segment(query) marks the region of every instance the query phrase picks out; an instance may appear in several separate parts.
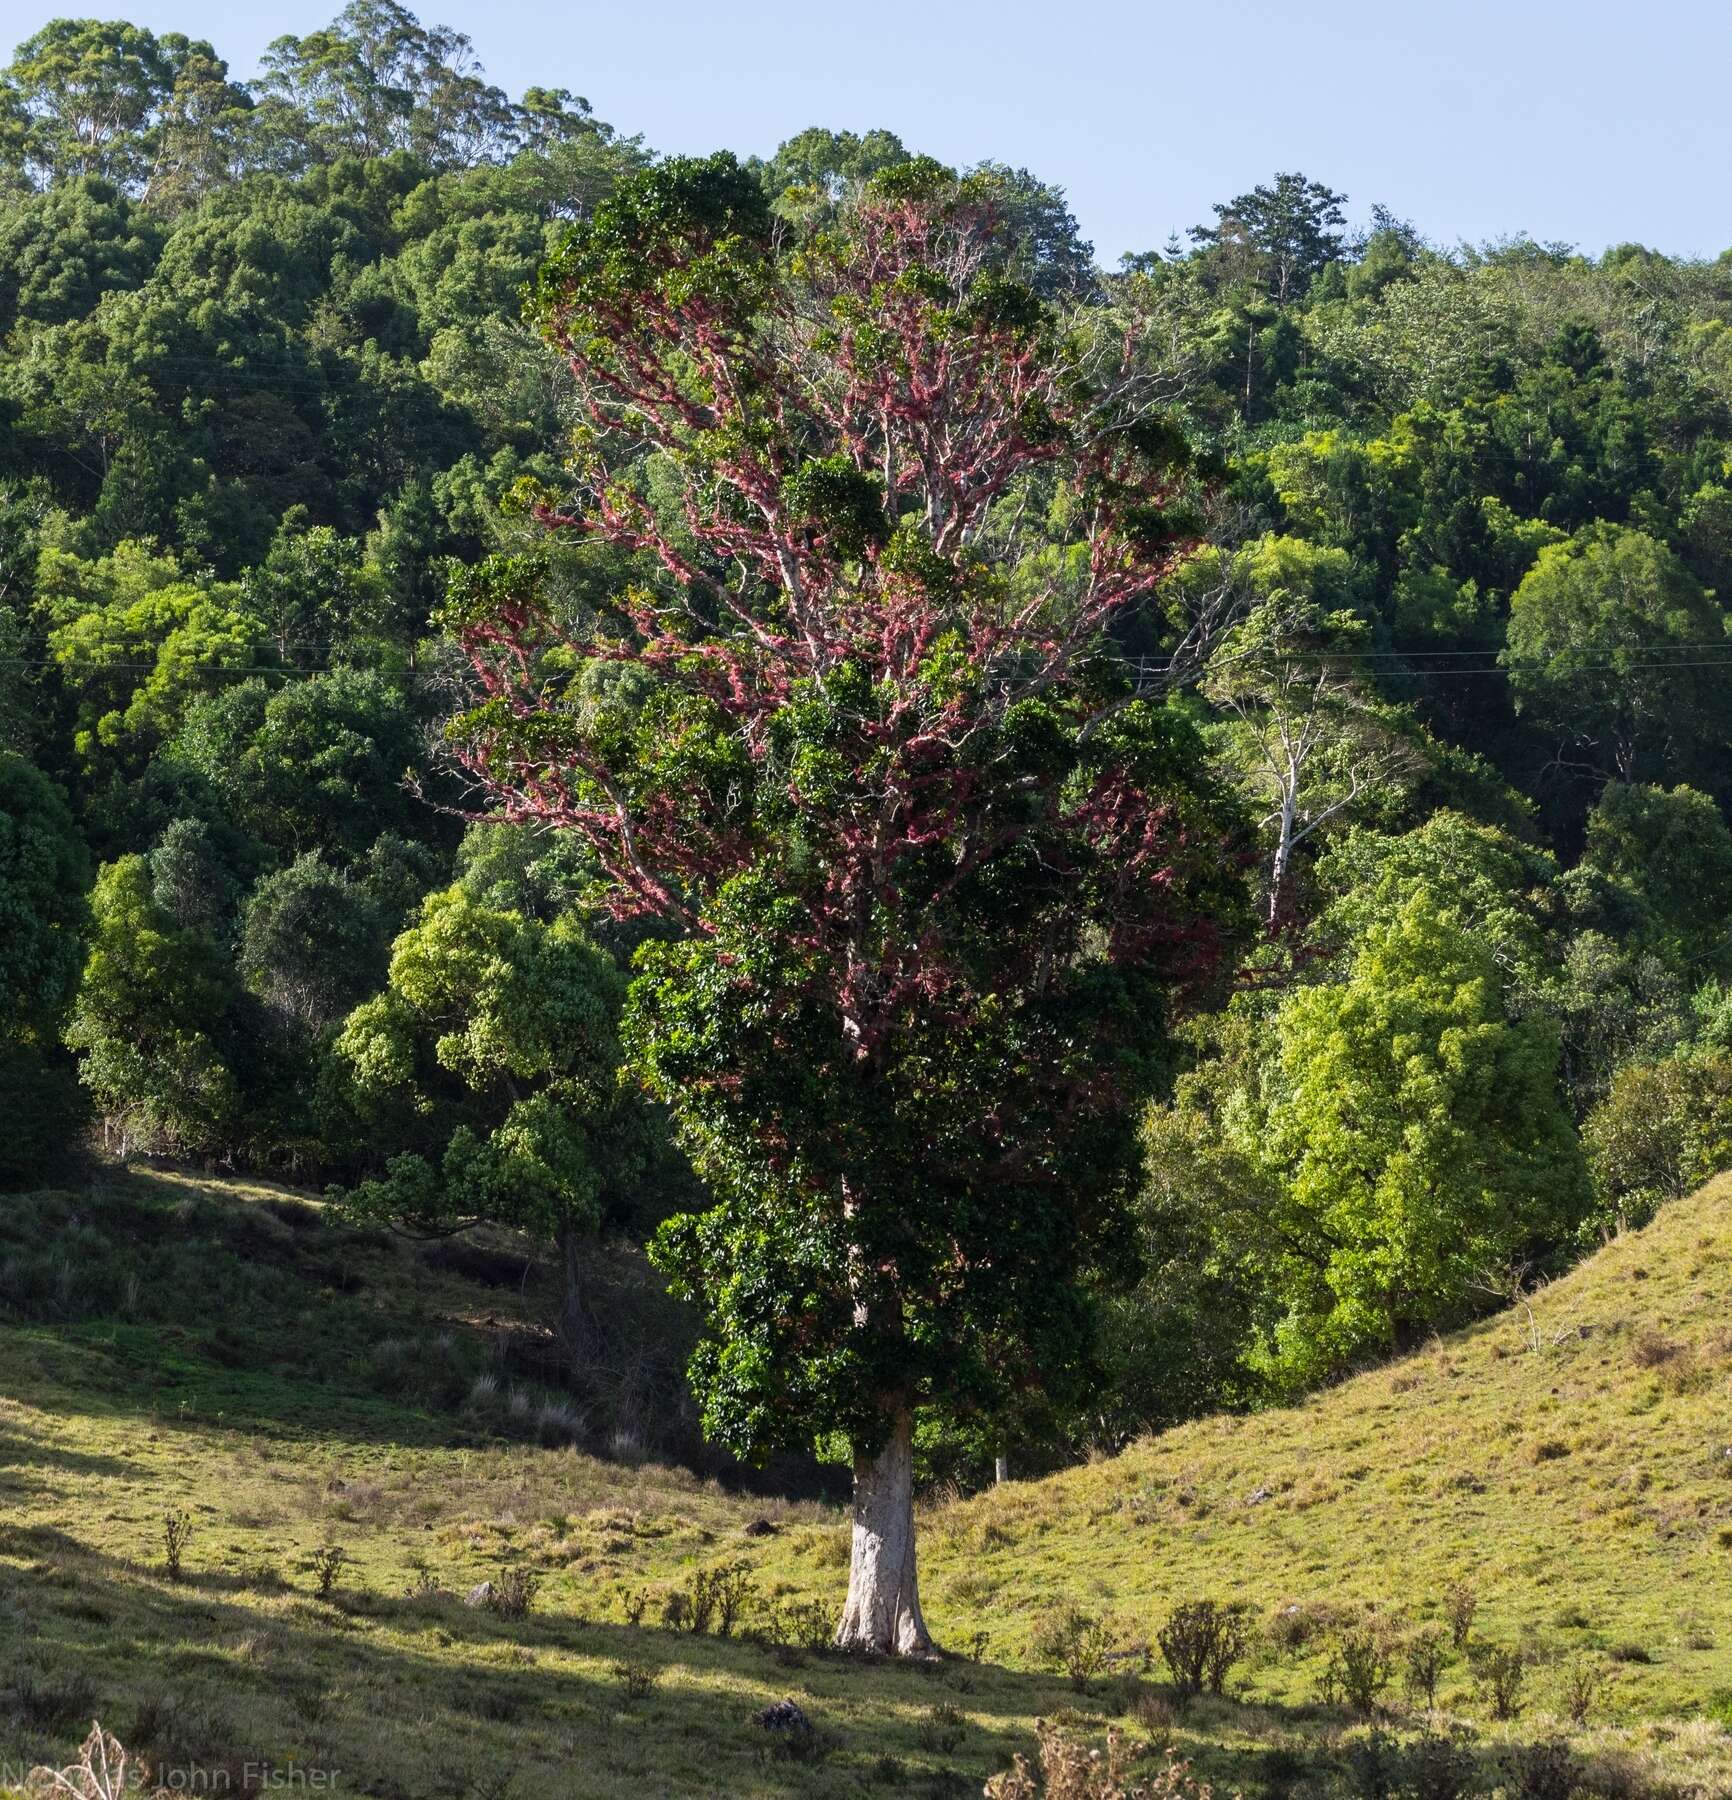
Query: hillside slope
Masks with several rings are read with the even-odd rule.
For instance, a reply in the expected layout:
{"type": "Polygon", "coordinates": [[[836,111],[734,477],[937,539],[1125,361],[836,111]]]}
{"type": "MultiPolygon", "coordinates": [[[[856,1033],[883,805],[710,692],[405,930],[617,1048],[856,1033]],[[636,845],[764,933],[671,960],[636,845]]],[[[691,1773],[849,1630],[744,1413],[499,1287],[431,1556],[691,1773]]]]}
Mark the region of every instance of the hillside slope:
{"type": "MultiPolygon", "coordinates": [[[[1393,1634],[1437,1617],[1453,1584],[1477,1595],[1476,1635],[1532,1653],[1521,1720],[1493,1727],[1464,1661],[1445,1671],[1439,1705],[1473,1737],[1490,1781],[1505,1741],[1554,1732],[1568,1672],[1584,1664],[1606,1676],[1578,1750],[1607,1769],[1605,1792],[1732,1793],[1732,1179],[1683,1202],[1519,1308],[1285,1412],[1198,1422],[1092,1466],[926,1509],[923,1583],[938,1638],[983,1660],[861,1667],[798,1646],[658,1630],[662,1599],[705,1569],[745,1563],[756,1594],[747,1622],[795,1641],[841,1599],[847,1528],[835,1510],[731,1496],[687,1473],[525,1442],[562,1434],[469,1355],[525,1298],[341,1230],[268,1189],[135,1173],[99,1192],[8,1203],[0,1240],[0,1766],[67,1756],[95,1714],[157,1766],[237,1792],[327,1770],[337,1791],[410,1796],[969,1794],[1056,1709],[1087,1730],[1113,1712],[1247,1791],[1322,1795],[1360,1723],[1322,1700],[1329,1631],[1256,1650],[1220,1699],[1178,1710],[1135,1653],[1179,1600],[1243,1599],[1263,1618],[1320,1622],[1371,1608],[1393,1634]],[[1105,1618],[1123,1670],[1080,1698],[1031,1654],[1040,1622],[1068,1604],[1105,1618]],[[809,1755],[791,1761],[751,1718],[783,1694],[795,1696],[821,1728],[809,1755]],[[520,1569],[542,1579],[527,1619],[464,1606],[462,1593],[520,1569]],[[191,1517],[183,1580],[164,1572],[164,1517],[191,1517]],[[312,1555],[329,1544],[345,1554],[323,1599],[312,1555]]],[[[1390,1686],[1393,1729],[1419,1729],[1390,1686]]]]}
{"type": "MultiPolygon", "coordinates": [[[[1643,1652],[1626,1658],[1621,1702],[1632,1708],[1675,1705],[1732,1684],[1732,1178],[1722,1178],[1517,1307],[1287,1410],[1200,1421],[1138,1444],[1120,1457],[1034,1483],[1010,1484],[945,1513],[930,1561],[939,1595],[961,1583],[974,1607],[993,1583],[1016,1584],[995,1612],[993,1646],[1012,1649],[1014,1615],[1061,1595],[1094,1594],[1101,1605],[1156,1618],[1169,1602],[1204,1593],[1268,1608],[1306,1601],[1400,1603],[1431,1617],[1450,1584],[1471,1583],[1480,1595],[1480,1628],[1511,1638],[1535,1630],[1571,1646],[1643,1652]]],[[[1270,1678],[1270,1692],[1293,1691],[1295,1681],[1270,1678]]]]}

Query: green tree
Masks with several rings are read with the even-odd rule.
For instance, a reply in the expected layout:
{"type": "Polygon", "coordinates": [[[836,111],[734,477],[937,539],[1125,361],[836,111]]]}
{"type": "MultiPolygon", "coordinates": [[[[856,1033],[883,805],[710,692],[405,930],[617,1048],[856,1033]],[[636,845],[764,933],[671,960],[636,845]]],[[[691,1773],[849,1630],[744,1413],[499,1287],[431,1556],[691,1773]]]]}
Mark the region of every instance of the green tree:
{"type": "MultiPolygon", "coordinates": [[[[271,689],[258,677],[229,685],[194,701],[168,753],[174,762],[199,775],[233,822],[265,844],[290,855],[313,849],[358,856],[383,832],[406,827],[413,806],[404,781],[423,759],[420,731],[399,683],[378,672],[340,669],[271,689]]],[[[435,835],[439,829],[430,818],[423,823],[435,835]]]]}
{"type": "Polygon", "coordinates": [[[1680,755],[1722,745],[1727,680],[1715,661],[1715,648],[1726,644],[1725,616],[1665,545],[1634,529],[1601,524],[1565,543],[1545,547],[1512,596],[1506,657],[1516,708],[1597,758],[1605,772],[1630,783],[1649,757],[1675,765],[1680,755]]]}
{"type": "Polygon", "coordinates": [[[1609,783],[1588,819],[1583,861],[1587,867],[1631,890],[1651,910],[1656,928],[1653,946],[1687,973],[1693,987],[1707,976],[1732,974],[1732,836],[1711,797],[1684,785],[1670,789],[1609,783]]]}
{"type": "Polygon", "coordinates": [[[236,989],[227,963],[207,933],[175,923],[156,901],[149,859],[134,853],[102,867],[93,889],[91,943],[64,1038],[81,1057],[80,1077],[96,1099],[109,1142],[123,1156],[134,1150],[209,1151],[228,1146],[239,1121],[242,1094],[219,1042],[236,989]]]}
{"type": "Polygon", "coordinates": [[[304,508],[296,508],[282,523],[263,562],[245,572],[240,583],[239,608],[256,621],[286,667],[317,668],[332,660],[332,653],[354,648],[383,624],[388,601],[383,577],[365,561],[362,544],[325,526],[308,526],[304,508]]]}
{"type": "Polygon", "coordinates": [[[352,1011],[336,1041],[357,1113],[384,1168],[337,1196],[350,1213],[440,1235],[485,1221],[521,1229],[558,1246],[564,1277],[563,1327],[569,1348],[578,1355],[589,1342],[584,1303],[584,1250],[606,1217],[624,1215],[649,1166],[653,1144],[643,1104],[620,1081],[619,1017],[626,985],[611,958],[568,916],[549,923],[482,904],[455,886],[427,897],[416,922],[393,944],[385,989],[352,1011]]]}
{"type": "Polygon", "coordinates": [[[783,234],[753,176],[725,157],[672,161],[622,183],[541,273],[536,313],[607,429],[582,447],[583,525],[660,563],[660,576],[585,619],[550,608],[536,559],[501,559],[457,581],[448,613],[481,684],[478,707],[450,728],[464,764],[514,817],[580,830],[621,913],[655,913],[689,934],[644,946],[626,1025],[627,1051],[716,1196],[712,1209],[668,1222],[655,1254],[706,1320],[693,1371],[710,1433],[746,1455],[817,1440],[852,1459],[855,1476],[854,1555],[840,1641],[881,1652],[924,1653],[911,1502],[915,1413],[988,1421],[1088,1384],[1092,1287],[1110,1272],[1137,1159],[1131,1100],[1160,1079],[1170,1021],[1243,923],[1232,808],[1201,768],[1198,738],[1176,711],[1135,698],[1105,632],[1170,570],[1184,446],[1148,414],[1149,390],[1122,336],[1069,328],[1012,269],[989,194],[923,160],[884,170],[830,219],[783,234]],[[644,493],[600,461],[600,445],[654,456],[664,485],[644,493]],[[1060,476],[1077,503],[1027,507],[1060,476]]]}
{"type": "Polygon", "coordinates": [[[1238,1147],[1265,1162],[1278,1183],[1269,1241],[1284,1312],[1256,1356],[1276,1389],[1295,1393],[1368,1354],[1385,1353],[1463,1315],[1475,1277],[1565,1239],[1587,1209],[1586,1179],[1580,1151],[1557,1097],[1555,1034],[1546,1020],[1509,1018],[1490,948],[1467,933],[1429,889],[1420,889],[1391,918],[1368,932],[1343,981],[1299,989],[1281,1006],[1259,1106],[1236,1121],[1238,1147]]]}
{"type": "MultiPolygon", "coordinates": [[[[426,27],[394,0],[352,0],[329,26],[303,37],[284,35],[267,46],[259,88],[266,109],[262,122],[279,137],[279,155],[299,161],[382,157],[395,150],[409,149],[431,167],[458,166],[507,154],[518,146],[518,114],[500,89],[482,80],[469,38],[446,27],[426,27]]],[[[532,119],[537,135],[546,135],[551,117],[566,114],[565,99],[538,89],[532,119]]]]}
{"type": "Polygon", "coordinates": [[[23,116],[22,151],[27,169],[41,185],[90,175],[136,191],[143,186],[155,158],[160,117],[173,92],[178,65],[192,54],[215,60],[210,46],[173,33],[160,39],[147,29],[122,22],[55,19],[20,45],[0,80],[0,96],[23,116]]]}
{"type": "Polygon", "coordinates": [[[160,251],[161,231],[147,213],[131,204],[115,185],[91,177],[62,183],[0,214],[0,335],[21,320],[54,325],[89,314],[106,292],[136,290],[147,279],[160,251]]]}
{"type": "Polygon", "coordinates": [[[202,932],[219,943],[228,936],[240,894],[240,884],[205,819],[185,817],[173,820],[149,854],[152,896],[160,910],[176,925],[202,932]]]}
{"type": "Polygon", "coordinates": [[[1228,720],[1219,734],[1223,756],[1256,806],[1267,847],[1264,909],[1270,930],[1291,922],[1297,857],[1319,847],[1324,835],[1387,807],[1427,763],[1421,733],[1393,709],[1378,702],[1361,656],[1364,631],[1356,617],[1318,597],[1343,584],[1350,562],[1344,552],[1270,535],[1231,557],[1208,551],[1198,562],[1224,564],[1228,580],[1251,597],[1244,617],[1222,635],[1205,674],[1202,690],[1228,720]]]}
{"type": "Polygon", "coordinates": [[[1552,934],[1561,916],[1556,859],[1498,827],[1482,824],[1455,811],[1440,810],[1411,831],[1395,835],[1358,827],[1334,842],[1319,871],[1319,885],[1330,898],[1321,920],[1324,937],[1351,949],[1423,890],[1446,897],[1456,924],[1490,953],[1506,984],[1539,977],[1550,965],[1556,949],[1552,934]]]}
{"type": "Polygon", "coordinates": [[[318,851],[309,851],[259,882],[244,905],[237,967],[250,988],[297,1033],[314,1037],[335,1027],[379,982],[385,966],[387,941],[380,909],[362,881],[325,862],[318,851]]]}
{"type": "Polygon", "coordinates": [[[48,648],[78,706],[74,748],[87,770],[111,763],[134,769],[177,729],[187,708],[212,680],[253,667],[263,655],[261,630],[237,608],[234,589],[185,580],[173,558],[153,557],[143,546],[128,542],[109,557],[87,562],[58,551],[45,552],[38,576],[39,606],[55,622],[47,635],[48,648]]]}
{"type": "Polygon", "coordinates": [[[1264,289],[1278,306],[1303,297],[1319,272],[1344,254],[1345,196],[1298,173],[1285,173],[1213,208],[1216,224],[1193,226],[1189,237],[1225,283],[1251,283],[1264,289]]]}
{"type": "Polygon", "coordinates": [[[848,131],[835,132],[815,125],[784,141],[758,172],[772,201],[793,189],[808,190],[834,202],[883,170],[912,160],[897,134],[880,129],[858,134],[848,131]]]}
{"type": "Polygon", "coordinates": [[[1045,299],[1082,299],[1095,293],[1099,284],[1092,244],[1083,239],[1063,190],[1038,178],[1028,170],[988,161],[971,168],[968,178],[996,211],[1006,265],[1045,299]]]}
{"type": "Polygon", "coordinates": [[[1602,1231],[1640,1228],[1664,1202],[1688,1193],[1732,1165],[1732,1057],[1722,1050],[1702,1046],[1655,1062],[1631,1061],[1615,1074],[1605,1099],[1587,1116],[1582,1136],[1600,1204],[1594,1224],[1602,1231]]]}

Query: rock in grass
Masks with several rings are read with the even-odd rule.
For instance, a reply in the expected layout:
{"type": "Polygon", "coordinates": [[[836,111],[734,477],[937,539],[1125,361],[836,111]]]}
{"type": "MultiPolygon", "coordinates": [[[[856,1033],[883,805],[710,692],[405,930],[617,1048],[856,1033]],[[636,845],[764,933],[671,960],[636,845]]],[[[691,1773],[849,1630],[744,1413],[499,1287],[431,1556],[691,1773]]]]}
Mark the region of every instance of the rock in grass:
{"type": "Polygon", "coordinates": [[[797,1736],[809,1735],[813,1729],[810,1719],[796,1701],[789,1697],[768,1706],[755,1715],[755,1722],[768,1731],[797,1736]]]}
{"type": "Polygon", "coordinates": [[[489,1605],[492,1600],[495,1586],[491,1580],[484,1580],[469,1590],[465,1597],[465,1605],[471,1608],[483,1608],[489,1605]]]}

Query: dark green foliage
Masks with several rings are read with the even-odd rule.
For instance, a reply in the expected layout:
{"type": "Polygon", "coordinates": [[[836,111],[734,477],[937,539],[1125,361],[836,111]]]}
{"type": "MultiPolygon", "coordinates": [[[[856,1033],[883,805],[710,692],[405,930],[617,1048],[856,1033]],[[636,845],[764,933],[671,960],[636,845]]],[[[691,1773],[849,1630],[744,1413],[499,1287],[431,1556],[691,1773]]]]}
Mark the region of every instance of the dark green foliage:
{"type": "Polygon", "coordinates": [[[1529,1665],[1529,1656],[1522,1647],[1481,1641],[1468,1646],[1468,1658],[1478,1692],[1494,1719],[1505,1721],[1519,1716],[1529,1665]]]}
{"type": "Polygon", "coordinates": [[[113,184],[94,178],[84,178],[51,189],[0,215],[0,334],[22,320],[51,326],[86,316],[106,292],[137,290],[148,277],[161,250],[162,226],[148,213],[133,206],[113,184]]]}
{"type": "Polygon", "coordinates": [[[761,296],[767,275],[771,214],[761,185],[729,152],[720,152],[707,159],[675,157],[635,178],[600,206],[581,231],[573,232],[539,271],[531,300],[531,314],[541,321],[567,317],[568,296],[579,291],[586,297],[565,328],[600,335],[630,328],[630,298],[642,285],[677,281],[683,293],[702,293],[725,319],[739,316],[761,296]]]}
{"type": "Polygon", "coordinates": [[[1690,787],[1663,788],[1612,783],[1607,786],[1587,821],[1584,866],[1633,892],[1653,916],[1652,947],[1669,961],[1689,970],[1696,978],[1732,973],[1732,836],[1712,798],[1690,787]]]}
{"type": "Polygon", "coordinates": [[[90,863],[60,789],[18,755],[0,751],[0,1020],[5,1039],[32,1045],[51,1041],[76,987],[85,929],[85,890],[90,884],[90,863]]]}
{"type": "Polygon", "coordinates": [[[88,921],[85,899],[89,861],[61,791],[20,756],[0,750],[0,1115],[10,1122],[0,1141],[0,1190],[45,1177],[74,1147],[84,1112],[73,1073],[60,1054],[59,1031],[76,991],[88,921]]]}
{"type": "MultiPolygon", "coordinates": [[[[414,810],[403,783],[422,758],[421,735],[398,682],[372,671],[340,670],[272,689],[256,677],[222,689],[194,703],[169,754],[200,777],[224,814],[262,843],[287,856],[314,849],[359,854],[383,832],[402,828],[414,810]]],[[[415,822],[424,833],[437,831],[437,823],[418,816],[415,822]]]]}
{"type": "Polygon", "coordinates": [[[381,910],[358,880],[324,862],[318,851],[308,851],[283,869],[260,880],[247,902],[240,932],[237,968],[252,989],[296,1029],[316,1035],[333,1027],[378,984],[384,974],[387,942],[381,910]]]}

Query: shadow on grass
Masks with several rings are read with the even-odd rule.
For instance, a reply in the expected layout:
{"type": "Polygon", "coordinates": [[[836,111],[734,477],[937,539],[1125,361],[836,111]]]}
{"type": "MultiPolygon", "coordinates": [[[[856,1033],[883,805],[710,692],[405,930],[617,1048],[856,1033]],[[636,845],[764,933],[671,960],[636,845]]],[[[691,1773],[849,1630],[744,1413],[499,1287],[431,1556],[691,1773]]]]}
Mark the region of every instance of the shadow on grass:
{"type": "Polygon", "coordinates": [[[777,1651],[761,1643],[594,1622],[552,1611],[510,1622],[449,1597],[430,1601],[341,1591],[328,1603],[306,1592],[260,1593],[225,1573],[203,1573],[177,1584],[83,1547],[65,1533],[37,1527],[0,1538],[0,1557],[34,1557],[31,1570],[6,1570],[4,1627],[26,1622],[25,1635],[0,1645],[7,1668],[24,1671],[23,1705],[0,1674],[0,1762],[69,1759],[89,1720],[46,1715],[56,1692],[73,1692],[138,1755],[236,1793],[277,1786],[288,1763],[336,1772],[336,1791],[386,1795],[485,1794],[509,1771],[517,1794],[843,1796],[872,1781],[902,1794],[974,1794],[1026,1739],[1029,1718],[1061,1701],[1062,1689],[1046,1679],[964,1662],[870,1663],[826,1653],[777,1651]],[[780,1739],[754,1722],[759,1709],[792,1696],[817,1727],[810,1739],[780,1739]]]}
{"type": "Polygon", "coordinates": [[[73,1697],[157,1766],[233,1793],[281,1787],[286,1768],[331,1772],[329,1791],[458,1800],[551,1794],[606,1800],[637,1796],[746,1796],[977,1795],[987,1776],[1029,1747],[1034,1719],[1057,1717],[1095,1740],[1115,1714],[1153,1733],[1144,1753],[1157,1768],[1170,1748],[1222,1791],[1278,1794],[1344,1779],[1352,1791],[1406,1792],[1420,1755],[1454,1763],[1475,1792],[1524,1780],[1523,1772],[1570,1756],[1567,1750],[1429,1738],[1416,1749],[1424,1721],[1359,1718],[1319,1705],[1210,1698],[1179,1707],[1163,1683],[1122,1678],[1081,1696],[1059,1678],[951,1658],[929,1663],[875,1661],[587,1619],[551,1609],[508,1621],[446,1595],[428,1599],[340,1589],[330,1601],[223,1571],[200,1572],[177,1584],[42,1525],[0,1533],[0,1558],[33,1566],[0,1570],[0,1669],[23,1672],[22,1688],[0,1671],[0,1761],[67,1759],[89,1720],[52,1714],[57,1697],[73,1697]],[[817,1728],[809,1739],[777,1738],[754,1722],[757,1711],[781,1697],[793,1698],[817,1728]]]}
{"type": "Polygon", "coordinates": [[[18,1434],[0,1431],[0,1488],[28,1486],[37,1489],[45,1487],[45,1483],[24,1481],[14,1472],[21,1468],[46,1468],[60,1473],[99,1476],[106,1479],[135,1480],[139,1472],[123,1458],[74,1450],[48,1443],[33,1434],[18,1434]]]}

